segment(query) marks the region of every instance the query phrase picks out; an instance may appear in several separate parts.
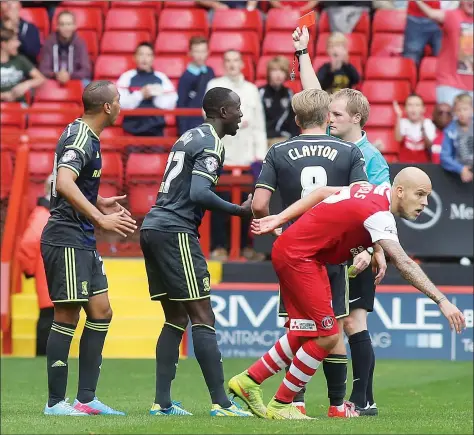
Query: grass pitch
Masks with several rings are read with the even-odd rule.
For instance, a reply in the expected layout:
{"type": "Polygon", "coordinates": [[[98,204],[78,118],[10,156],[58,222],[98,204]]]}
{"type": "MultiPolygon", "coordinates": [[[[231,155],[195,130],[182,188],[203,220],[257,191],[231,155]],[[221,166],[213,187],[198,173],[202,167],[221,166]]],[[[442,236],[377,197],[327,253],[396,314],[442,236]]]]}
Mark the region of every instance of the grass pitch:
{"type": "MultiPolygon", "coordinates": [[[[254,418],[242,419],[209,417],[210,401],[198,364],[194,359],[180,361],[177,377],[173,385],[173,399],[182,401],[185,408],[194,413],[194,417],[149,417],[148,412],[154,396],[154,360],[104,360],[98,391],[99,396],[105,403],[128,413],[126,417],[97,416],[80,418],[43,416],[42,411],[46,401],[46,387],[45,358],[29,359],[3,358],[1,364],[1,433],[44,434],[135,434],[140,433],[159,434],[261,434],[265,433],[286,434],[473,434],[473,362],[420,361],[391,361],[383,360],[377,362],[375,384],[376,399],[380,412],[379,417],[344,420],[327,419],[326,414],[328,405],[324,375],[320,371],[310,384],[307,396],[308,414],[318,418],[313,421],[271,421],[254,418]]],[[[241,359],[229,359],[224,361],[227,379],[245,369],[252,361],[241,359]]],[[[77,384],[77,361],[71,359],[68,395],[72,401],[75,397],[77,384]]],[[[281,375],[264,383],[264,401],[269,401],[281,379],[281,375]]]]}

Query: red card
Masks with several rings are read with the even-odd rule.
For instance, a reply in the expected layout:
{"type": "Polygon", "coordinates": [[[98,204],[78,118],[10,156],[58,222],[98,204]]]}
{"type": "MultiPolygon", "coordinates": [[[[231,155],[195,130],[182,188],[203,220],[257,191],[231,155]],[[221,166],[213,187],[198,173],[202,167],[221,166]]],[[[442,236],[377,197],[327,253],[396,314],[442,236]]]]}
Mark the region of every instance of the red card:
{"type": "Polygon", "coordinates": [[[316,12],[312,11],[308,13],[299,18],[298,22],[298,26],[302,31],[303,26],[305,26],[309,28],[314,25],[315,25],[316,20],[315,13],[316,12]]]}

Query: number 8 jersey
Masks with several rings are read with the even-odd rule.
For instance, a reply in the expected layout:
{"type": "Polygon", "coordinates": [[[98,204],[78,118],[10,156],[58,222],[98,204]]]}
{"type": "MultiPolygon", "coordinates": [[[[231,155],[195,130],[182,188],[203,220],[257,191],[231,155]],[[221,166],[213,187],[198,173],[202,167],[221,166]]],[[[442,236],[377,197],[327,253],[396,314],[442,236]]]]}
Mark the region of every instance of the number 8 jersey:
{"type": "Polygon", "coordinates": [[[197,175],[208,179],[216,186],[224,163],[225,153],[222,142],[213,128],[210,124],[203,124],[198,127],[190,130],[183,134],[173,146],[169,155],[164,175],[159,190],[155,204],[146,216],[141,229],[151,229],[172,232],[183,232],[197,235],[199,226],[205,210],[190,199],[190,192],[192,176],[197,175]]]}
{"type": "Polygon", "coordinates": [[[283,208],[286,208],[295,202],[313,191],[316,187],[327,186],[347,186],[355,182],[368,181],[365,169],[365,161],[362,153],[356,145],[328,135],[315,135],[303,134],[283,142],[273,145],[268,152],[263,163],[262,170],[256,184],[257,188],[264,188],[273,192],[278,189],[283,203],[283,208]]]}

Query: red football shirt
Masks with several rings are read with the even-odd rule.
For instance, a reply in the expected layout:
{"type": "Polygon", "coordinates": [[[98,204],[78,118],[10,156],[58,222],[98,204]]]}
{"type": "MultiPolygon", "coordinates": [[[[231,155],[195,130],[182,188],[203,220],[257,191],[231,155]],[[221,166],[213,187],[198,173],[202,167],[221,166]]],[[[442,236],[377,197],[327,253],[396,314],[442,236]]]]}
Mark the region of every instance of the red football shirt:
{"type": "MultiPolygon", "coordinates": [[[[415,1],[409,1],[408,3],[407,14],[413,16],[422,17],[426,17],[426,16],[423,11],[422,12],[418,5],[415,1]]],[[[435,1],[431,1],[430,0],[423,2],[427,5],[434,9],[440,9],[441,5],[439,0],[435,1]]]]}
{"type": "Polygon", "coordinates": [[[391,188],[386,184],[375,186],[366,184],[343,188],[340,192],[331,196],[308,211],[278,237],[274,244],[274,250],[278,250],[278,254],[282,254],[288,259],[288,263],[307,261],[314,259],[322,263],[339,264],[348,260],[372,245],[379,240],[388,239],[398,241],[396,223],[394,217],[390,211],[390,200],[391,188]]]}

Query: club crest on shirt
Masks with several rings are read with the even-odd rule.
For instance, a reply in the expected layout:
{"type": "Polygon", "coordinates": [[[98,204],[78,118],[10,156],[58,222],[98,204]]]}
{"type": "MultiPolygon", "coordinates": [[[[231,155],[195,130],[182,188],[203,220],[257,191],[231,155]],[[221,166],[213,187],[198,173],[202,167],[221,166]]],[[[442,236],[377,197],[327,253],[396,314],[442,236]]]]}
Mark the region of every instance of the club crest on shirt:
{"type": "Polygon", "coordinates": [[[206,158],[204,164],[205,162],[206,169],[211,173],[216,171],[219,166],[219,164],[216,158],[211,156],[206,158]]]}
{"type": "Polygon", "coordinates": [[[76,159],[77,156],[75,151],[73,150],[68,150],[63,156],[61,160],[62,163],[65,163],[73,160],[76,159]]]}
{"type": "Polygon", "coordinates": [[[327,316],[323,318],[321,322],[322,327],[327,330],[331,329],[334,325],[334,321],[333,317],[329,316],[327,316]]]}

